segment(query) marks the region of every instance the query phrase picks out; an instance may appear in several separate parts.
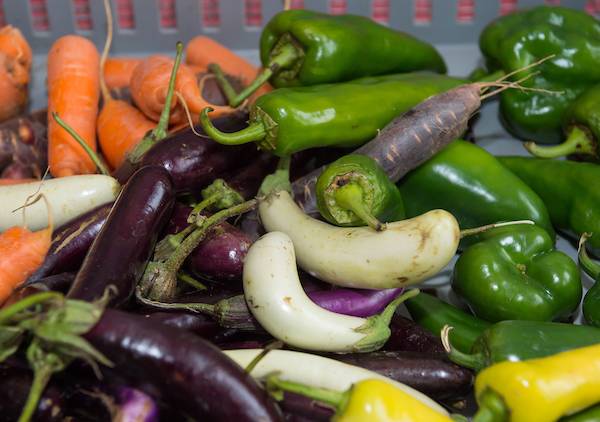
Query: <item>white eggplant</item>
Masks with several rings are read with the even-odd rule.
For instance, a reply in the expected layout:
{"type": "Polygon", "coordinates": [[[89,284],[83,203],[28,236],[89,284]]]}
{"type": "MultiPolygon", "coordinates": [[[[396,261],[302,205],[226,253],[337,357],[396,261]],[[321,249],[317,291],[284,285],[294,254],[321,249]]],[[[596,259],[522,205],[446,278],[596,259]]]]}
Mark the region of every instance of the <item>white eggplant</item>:
{"type": "Polygon", "coordinates": [[[408,297],[415,295],[419,291],[412,290],[400,296],[390,303],[381,314],[366,318],[362,318],[335,313],[320,307],[310,300],[302,288],[298,275],[293,242],[284,232],[272,232],[263,236],[251,246],[246,256],[243,271],[243,281],[244,293],[250,310],[263,328],[276,338],[292,346],[309,350],[336,352],[367,352],[379,349],[387,340],[390,334],[389,323],[397,306],[408,297]]]}
{"type": "MultiPolygon", "coordinates": [[[[281,379],[296,382],[314,387],[342,391],[349,389],[353,384],[366,379],[381,379],[390,383],[414,397],[433,409],[443,414],[447,415],[446,411],[432,399],[406,385],[402,384],[369,370],[344,363],[325,357],[300,352],[284,350],[271,350],[264,356],[252,370],[251,375],[259,380],[278,372],[281,379]]],[[[223,352],[242,367],[247,367],[258,354],[262,352],[262,349],[245,349],[241,350],[227,350],[223,352]]]]}
{"type": "Polygon", "coordinates": [[[324,281],[341,286],[371,289],[381,289],[401,287],[417,283],[434,275],[444,268],[456,253],[460,238],[460,231],[458,223],[453,215],[443,210],[434,210],[414,218],[387,224],[387,228],[382,231],[376,231],[368,227],[339,227],[311,218],[300,209],[286,190],[268,195],[259,205],[259,211],[262,224],[268,232],[279,231],[286,233],[293,241],[299,267],[324,281]]]}
{"type": "MultiPolygon", "coordinates": [[[[13,211],[25,204],[28,198],[32,199],[39,194],[44,194],[50,206],[56,228],[86,212],[96,207],[115,200],[120,190],[120,185],[114,178],[102,175],[78,175],[28,183],[5,186],[0,187],[0,232],[14,226],[23,224],[23,210],[13,211]]],[[[29,230],[35,231],[46,227],[48,223],[48,212],[44,201],[38,201],[26,208],[26,224],[29,230]]]]}

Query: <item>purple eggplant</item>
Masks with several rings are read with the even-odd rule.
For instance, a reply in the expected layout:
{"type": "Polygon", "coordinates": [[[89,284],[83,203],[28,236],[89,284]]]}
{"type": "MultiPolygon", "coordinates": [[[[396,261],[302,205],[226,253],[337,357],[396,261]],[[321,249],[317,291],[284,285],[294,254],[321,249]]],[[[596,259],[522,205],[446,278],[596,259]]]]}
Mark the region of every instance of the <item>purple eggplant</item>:
{"type": "Polygon", "coordinates": [[[34,283],[47,276],[65,272],[78,270],[88,251],[94,240],[97,236],[105,222],[112,207],[112,203],[109,203],[92,210],[69,222],[56,230],[53,234],[52,242],[49,250],[43,263],[26,281],[26,285],[34,283]]]}
{"type": "Polygon", "coordinates": [[[411,320],[396,313],[393,317],[390,326],[391,334],[383,349],[390,351],[403,351],[410,352],[427,353],[445,357],[446,353],[439,337],[432,334],[411,320]]]}
{"type": "Polygon", "coordinates": [[[134,174],[124,187],[111,210],[106,222],[93,243],[67,295],[68,298],[92,301],[102,297],[107,287],[111,285],[118,291],[111,296],[109,306],[119,306],[125,304],[131,296],[153,252],[158,235],[169,220],[174,201],[174,192],[169,174],[162,168],[155,165],[142,168],[134,174]]]}
{"type": "Polygon", "coordinates": [[[47,276],[39,279],[33,283],[28,283],[27,285],[23,285],[23,288],[31,287],[35,287],[41,290],[56,291],[62,293],[66,293],[71,287],[76,276],[76,272],[67,272],[63,273],[57,274],[47,276]]]}
{"type": "Polygon", "coordinates": [[[272,400],[247,373],[213,345],[183,330],[172,328],[168,330],[158,329],[156,325],[143,317],[108,308],[99,321],[84,337],[94,347],[114,363],[114,373],[127,380],[128,384],[141,389],[169,405],[186,413],[195,419],[221,421],[281,421],[280,411],[272,400]]]}
{"type": "Polygon", "coordinates": [[[360,317],[368,317],[382,312],[387,305],[403,292],[403,288],[392,288],[394,289],[376,290],[352,289],[339,289],[312,291],[307,293],[311,300],[327,310],[337,313],[360,317]]]}
{"type": "Polygon", "coordinates": [[[153,313],[145,314],[144,318],[155,323],[162,324],[167,326],[185,330],[193,333],[203,338],[209,339],[212,338],[221,331],[219,325],[209,318],[199,314],[194,314],[178,312],[155,312],[153,313]]]}
{"type": "MultiPolygon", "coordinates": [[[[259,155],[256,148],[248,145],[238,146],[225,146],[217,143],[206,137],[198,137],[188,128],[175,133],[160,141],[148,150],[137,167],[152,166],[159,166],[165,168],[169,173],[172,179],[174,188],[177,193],[196,192],[210,183],[216,178],[220,177],[231,171],[242,167],[259,155]]],[[[247,115],[235,114],[217,119],[213,122],[223,131],[237,131],[246,125],[247,115]]],[[[122,184],[128,180],[136,169],[128,160],[113,175],[122,184]]],[[[202,134],[202,129],[198,129],[202,134]]]]}
{"type": "Polygon", "coordinates": [[[295,422],[327,422],[331,420],[334,415],[334,409],[300,394],[285,392],[283,396],[283,400],[279,402],[281,408],[284,413],[286,421],[295,422]]]}
{"type": "Polygon", "coordinates": [[[262,152],[246,166],[231,174],[223,177],[229,186],[241,195],[246,200],[250,199],[256,195],[261,184],[266,176],[272,173],[276,168],[278,160],[273,154],[262,152]]]}
{"type": "Polygon", "coordinates": [[[473,384],[473,372],[461,367],[438,355],[412,352],[403,352],[380,351],[364,354],[358,354],[332,355],[331,357],[346,363],[371,370],[399,382],[410,386],[436,400],[453,399],[461,398],[468,394],[473,384]]]}

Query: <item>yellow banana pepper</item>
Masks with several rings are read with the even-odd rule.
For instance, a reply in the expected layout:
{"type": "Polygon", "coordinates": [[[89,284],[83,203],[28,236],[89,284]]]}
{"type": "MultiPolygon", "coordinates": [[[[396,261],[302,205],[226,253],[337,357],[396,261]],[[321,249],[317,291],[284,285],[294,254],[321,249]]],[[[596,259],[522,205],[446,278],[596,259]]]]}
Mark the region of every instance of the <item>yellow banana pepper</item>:
{"type": "Polygon", "coordinates": [[[347,402],[342,404],[339,411],[333,420],[337,422],[452,422],[448,416],[433,409],[407,393],[382,380],[372,379],[356,383],[349,391],[347,402]]]}
{"type": "Polygon", "coordinates": [[[549,357],[518,362],[505,361],[489,367],[476,375],[475,392],[480,408],[472,422],[553,422],[564,416],[572,414],[600,402],[600,344],[559,353],[549,357]]]}
{"type": "Polygon", "coordinates": [[[339,422],[452,422],[451,418],[444,412],[431,407],[408,392],[398,388],[391,383],[378,379],[369,379],[357,382],[349,389],[342,392],[309,386],[290,381],[281,380],[274,375],[267,379],[267,389],[273,394],[278,394],[284,391],[290,391],[330,405],[336,409],[336,413],[332,421],[339,422]]]}

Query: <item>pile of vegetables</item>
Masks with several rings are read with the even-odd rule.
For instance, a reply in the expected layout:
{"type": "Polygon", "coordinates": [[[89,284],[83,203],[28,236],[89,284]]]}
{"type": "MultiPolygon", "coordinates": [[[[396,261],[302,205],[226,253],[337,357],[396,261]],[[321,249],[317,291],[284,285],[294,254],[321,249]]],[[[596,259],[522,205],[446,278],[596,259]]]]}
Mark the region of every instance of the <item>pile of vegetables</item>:
{"type": "Polygon", "coordinates": [[[81,35],[66,35],[55,41],[48,53],[48,109],[25,114],[32,50],[16,27],[0,28],[2,106],[0,110],[0,352],[0,420],[160,421],[164,420],[273,421],[465,421],[469,415],[474,422],[593,421],[600,417],[600,281],[584,293],[581,270],[595,280],[600,280],[600,173],[597,139],[600,129],[596,104],[600,80],[600,22],[580,11],[544,6],[518,11],[490,22],[481,35],[480,45],[486,64],[469,78],[447,76],[444,60],[432,45],[363,17],[287,9],[275,15],[262,32],[259,69],[206,36],[175,45],[176,56],[155,55],[145,58],[109,57],[113,28],[109,0],[105,0],[108,28],[103,52],[81,35]],[[503,123],[535,157],[496,157],[465,138],[483,102],[499,98],[503,123]],[[422,283],[442,272],[458,256],[448,275],[454,292],[465,306],[457,308],[424,288],[422,283]],[[579,265],[555,246],[557,231],[579,244],[579,265]],[[584,325],[571,323],[582,305],[584,325]],[[575,161],[552,159],[566,154],[575,161]]]}

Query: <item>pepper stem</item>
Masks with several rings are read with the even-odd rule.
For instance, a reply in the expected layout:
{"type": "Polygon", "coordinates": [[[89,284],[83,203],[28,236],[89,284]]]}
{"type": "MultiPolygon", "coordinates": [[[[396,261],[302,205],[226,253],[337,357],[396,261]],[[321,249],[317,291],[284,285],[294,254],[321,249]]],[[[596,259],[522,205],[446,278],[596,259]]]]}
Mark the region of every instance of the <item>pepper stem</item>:
{"type": "Polygon", "coordinates": [[[176,47],[176,56],[170,78],[164,106],[157,124],[153,130],[149,131],[127,156],[127,158],[130,162],[135,163],[139,162],[145,154],[154,144],[167,136],[168,125],[171,112],[171,105],[175,88],[176,76],[181,62],[183,51],[183,42],[177,42],[176,47]]]}
{"type": "Polygon", "coordinates": [[[56,371],[50,365],[41,365],[40,367],[35,369],[33,379],[27,398],[26,402],[19,417],[18,422],[29,422],[32,418],[37,409],[40,398],[53,373],[56,371]]]}
{"type": "Polygon", "coordinates": [[[502,397],[494,391],[488,388],[478,397],[479,408],[472,420],[474,422],[507,422],[509,418],[509,411],[502,397]]]}
{"type": "Polygon", "coordinates": [[[338,206],[347,210],[351,211],[368,226],[377,231],[381,231],[386,229],[386,224],[380,222],[371,212],[366,205],[365,202],[362,188],[355,183],[348,183],[335,190],[334,197],[338,206]]]}
{"type": "Polygon", "coordinates": [[[310,386],[291,381],[282,380],[276,374],[268,376],[266,383],[266,389],[271,393],[276,393],[286,391],[298,394],[329,405],[339,411],[342,406],[342,404],[346,402],[346,396],[349,394],[350,390],[343,392],[310,386]]]}
{"type": "Polygon", "coordinates": [[[455,363],[461,366],[469,368],[474,370],[479,371],[485,367],[483,356],[481,353],[469,354],[461,352],[452,346],[449,337],[449,332],[454,328],[446,324],[441,331],[440,335],[443,346],[448,354],[448,358],[455,363]]]}
{"type": "Polygon", "coordinates": [[[219,85],[226,97],[231,107],[238,107],[243,101],[249,97],[265,83],[275,74],[280,70],[288,68],[294,65],[302,56],[297,47],[290,42],[281,44],[277,54],[271,57],[269,64],[264,68],[250,84],[239,93],[236,93],[234,89],[226,77],[224,73],[218,64],[213,64],[209,65],[209,70],[214,74],[219,85]]]}
{"type": "Polygon", "coordinates": [[[573,154],[580,154],[589,155],[598,158],[597,145],[596,141],[583,130],[575,125],[571,130],[566,141],[561,144],[552,146],[540,146],[533,142],[525,142],[524,147],[533,155],[542,158],[554,158],[566,156],[573,154]]]}
{"type": "Polygon", "coordinates": [[[587,240],[592,236],[590,233],[583,233],[581,237],[579,242],[578,253],[578,259],[580,264],[586,273],[595,280],[598,280],[600,277],[600,264],[596,262],[591,259],[587,252],[586,245],[587,240]]]}
{"type": "Polygon", "coordinates": [[[214,126],[208,116],[209,111],[210,113],[214,109],[210,107],[205,107],[200,114],[200,123],[206,134],[216,142],[226,145],[240,145],[261,140],[264,139],[267,133],[262,122],[258,121],[250,124],[245,128],[237,132],[231,133],[226,133],[219,130],[214,126]]]}
{"type": "Polygon", "coordinates": [[[530,220],[518,220],[514,221],[504,222],[491,224],[469,229],[464,229],[460,231],[460,237],[461,239],[465,237],[482,233],[492,229],[506,226],[515,225],[527,224],[531,225],[536,224],[530,220]]]}
{"type": "Polygon", "coordinates": [[[88,156],[96,166],[100,172],[104,175],[110,175],[110,171],[107,166],[101,158],[73,128],[60,118],[56,112],[52,112],[52,116],[55,121],[82,147],[88,156]]]}

